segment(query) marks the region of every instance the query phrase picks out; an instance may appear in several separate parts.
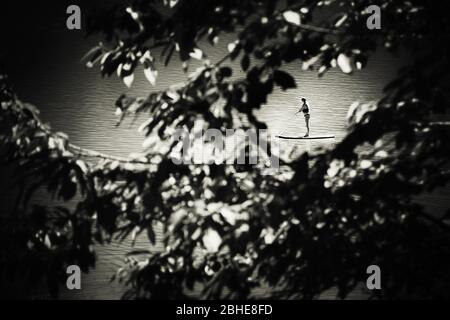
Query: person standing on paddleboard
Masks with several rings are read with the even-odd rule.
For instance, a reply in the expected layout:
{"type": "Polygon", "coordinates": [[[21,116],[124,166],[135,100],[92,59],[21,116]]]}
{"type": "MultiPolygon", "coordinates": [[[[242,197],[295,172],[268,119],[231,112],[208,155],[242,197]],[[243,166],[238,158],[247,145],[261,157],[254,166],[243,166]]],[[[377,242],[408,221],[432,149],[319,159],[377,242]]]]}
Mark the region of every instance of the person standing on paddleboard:
{"type": "Polygon", "coordinates": [[[310,115],[310,111],[311,109],[309,104],[306,100],[305,98],[301,98],[302,104],[302,105],[300,109],[297,113],[303,112],[302,113],[304,114],[307,131],[307,132],[304,137],[306,138],[309,137],[310,130],[309,125],[310,115]]]}

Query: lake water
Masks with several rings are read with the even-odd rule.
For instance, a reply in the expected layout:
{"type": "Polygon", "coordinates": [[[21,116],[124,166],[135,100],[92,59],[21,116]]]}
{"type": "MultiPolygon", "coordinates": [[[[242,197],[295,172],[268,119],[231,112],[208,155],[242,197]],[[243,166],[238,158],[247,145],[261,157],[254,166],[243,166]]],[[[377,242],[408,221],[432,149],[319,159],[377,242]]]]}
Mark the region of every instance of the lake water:
{"type": "MultiPolygon", "coordinates": [[[[68,133],[73,143],[83,147],[114,155],[124,156],[141,150],[142,138],[137,133],[138,124],[131,127],[127,121],[119,128],[115,127],[114,102],[121,93],[143,96],[151,91],[165,88],[187,77],[181,70],[180,64],[175,62],[168,68],[160,71],[157,87],[151,87],[140,71],[131,89],[127,89],[123,83],[115,77],[108,79],[101,79],[98,69],[90,70],[86,69],[80,59],[97,40],[92,38],[84,39],[81,32],[47,30],[40,30],[43,37],[39,42],[30,40],[33,45],[24,50],[23,46],[12,47],[8,57],[11,75],[21,99],[39,106],[42,118],[50,123],[54,129],[68,133]]],[[[379,98],[384,85],[395,76],[396,70],[402,63],[402,59],[383,52],[379,52],[371,58],[366,70],[349,76],[336,71],[331,71],[320,80],[314,72],[302,72],[300,64],[291,64],[285,68],[297,79],[298,88],[287,92],[277,91],[271,96],[267,104],[259,113],[261,119],[266,121],[273,132],[299,135],[305,132],[303,116],[292,118],[299,105],[299,97],[304,96],[308,99],[312,106],[311,124],[312,134],[334,134],[337,142],[344,136],[347,123],[346,116],[349,105],[356,100],[367,102],[379,98]]],[[[122,264],[125,252],[131,248],[129,242],[98,248],[98,264],[96,270],[82,279],[83,290],[75,293],[63,292],[63,298],[101,299],[118,299],[123,291],[123,287],[116,283],[110,284],[109,279],[116,269],[122,264]]],[[[421,200],[433,210],[437,212],[447,208],[448,190],[442,190],[421,200]]],[[[311,150],[316,146],[333,144],[333,140],[310,142],[281,142],[281,147],[296,145],[299,150],[311,150]]],[[[212,61],[216,60],[223,54],[223,50],[216,50],[209,54],[212,61]]],[[[144,238],[137,246],[148,246],[144,238]]],[[[322,297],[334,297],[332,292],[322,297]]],[[[362,297],[358,292],[354,297],[362,297]]],[[[227,43],[224,39],[222,46],[227,43]]]]}

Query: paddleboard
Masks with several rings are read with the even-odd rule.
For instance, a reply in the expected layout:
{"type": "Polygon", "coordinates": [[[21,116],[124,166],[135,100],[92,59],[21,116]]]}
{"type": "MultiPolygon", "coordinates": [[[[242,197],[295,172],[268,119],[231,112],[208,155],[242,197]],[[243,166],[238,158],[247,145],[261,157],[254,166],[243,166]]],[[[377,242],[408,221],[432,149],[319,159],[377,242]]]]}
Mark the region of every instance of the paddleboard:
{"type": "Polygon", "coordinates": [[[333,139],[336,137],[333,135],[315,135],[307,137],[299,136],[294,136],[278,135],[277,138],[284,139],[303,140],[309,140],[328,139],[333,139]]]}

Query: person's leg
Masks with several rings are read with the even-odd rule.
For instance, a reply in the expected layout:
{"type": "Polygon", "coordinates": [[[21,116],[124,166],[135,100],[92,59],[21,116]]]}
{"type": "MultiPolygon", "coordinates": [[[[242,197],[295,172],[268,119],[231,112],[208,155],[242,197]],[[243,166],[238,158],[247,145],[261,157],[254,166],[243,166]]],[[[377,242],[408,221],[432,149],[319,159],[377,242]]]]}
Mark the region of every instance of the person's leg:
{"type": "Polygon", "coordinates": [[[308,114],[306,115],[305,116],[305,120],[307,131],[306,135],[304,136],[307,137],[308,137],[310,132],[309,123],[310,115],[308,114]]]}

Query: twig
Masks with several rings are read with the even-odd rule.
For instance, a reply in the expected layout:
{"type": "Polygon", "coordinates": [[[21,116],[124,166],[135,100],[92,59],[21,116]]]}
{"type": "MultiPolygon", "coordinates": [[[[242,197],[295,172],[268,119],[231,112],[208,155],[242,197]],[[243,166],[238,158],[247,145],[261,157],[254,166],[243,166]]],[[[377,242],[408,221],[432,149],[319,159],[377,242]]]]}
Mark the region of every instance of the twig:
{"type": "Polygon", "coordinates": [[[436,121],[438,122],[433,122],[427,123],[431,126],[450,126],[450,121],[436,121]]]}
{"type": "Polygon", "coordinates": [[[450,126],[450,121],[431,121],[425,122],[413,121],[408,122],[410,123],[417,126],[433,126],[437,127],[442,126],[450,126]]]}
{"type": "Polygon", "coordinates": [[[315,26],[306,24],[300,24],[299,27],[306,30],[311,31],[322,33],[330,34],[334,34],[337,35],[342,33],[337,30],[336,30],[320,27],[315,26]]]}

